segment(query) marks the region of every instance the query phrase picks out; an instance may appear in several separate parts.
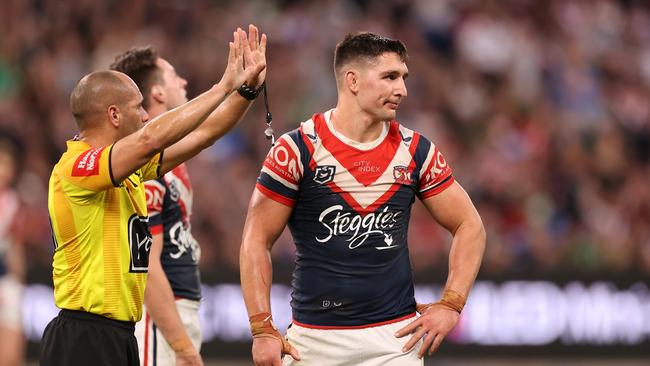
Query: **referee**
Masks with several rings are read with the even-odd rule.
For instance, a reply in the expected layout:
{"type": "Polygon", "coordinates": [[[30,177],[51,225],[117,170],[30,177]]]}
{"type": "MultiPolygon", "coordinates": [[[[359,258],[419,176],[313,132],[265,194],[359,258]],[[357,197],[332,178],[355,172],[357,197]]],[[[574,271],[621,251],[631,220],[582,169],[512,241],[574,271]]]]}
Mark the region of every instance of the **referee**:
{"type": "Polygon", "coordinates": [[[246,89],[246,83],[257,79],[265,64],[264,48],[251,50],[246,33],[238,28],[230,45],[227,66],[221,81],[197,98],[147,123],[148,115],[142,106],[143,98],[135,83],[125,74],[114,71],[97,71],[86,76],[75,86],[70,99],[70,106],[80,133],[67,143],[67,150],[53,169],[49,184],[48,205],[54,237],[53,277],[55,302],[62,312],[47,325],[41,345],[40,365],[139,365],[138,352],[133,325],[141,318],[151,238],[148,228],[144,181],[156,178],[198,153],[205,146],[203,142],[209,131],[204,131],[202,123],[232,91],[246,89]]]}

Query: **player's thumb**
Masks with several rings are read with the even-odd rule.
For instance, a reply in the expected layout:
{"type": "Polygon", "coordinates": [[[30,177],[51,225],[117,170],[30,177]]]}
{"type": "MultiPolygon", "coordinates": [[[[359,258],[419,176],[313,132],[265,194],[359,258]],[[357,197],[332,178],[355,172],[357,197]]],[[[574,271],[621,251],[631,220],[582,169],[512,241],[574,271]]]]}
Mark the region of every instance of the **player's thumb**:
{"type": "Polygon", "coordinates": [[[290,347],[290,351],[289,353],[292,358],[297,361],[300,361],[300,356],[299,352],[296,348],[291,345],[290,347]]]}
{"type": "Polygon", "coordinates": [[[283,353],[285,354],[289,354],[294,360],[298,361],[300,360],[300,356],[298,350],[285,339],[283,342],[283,353]]]}

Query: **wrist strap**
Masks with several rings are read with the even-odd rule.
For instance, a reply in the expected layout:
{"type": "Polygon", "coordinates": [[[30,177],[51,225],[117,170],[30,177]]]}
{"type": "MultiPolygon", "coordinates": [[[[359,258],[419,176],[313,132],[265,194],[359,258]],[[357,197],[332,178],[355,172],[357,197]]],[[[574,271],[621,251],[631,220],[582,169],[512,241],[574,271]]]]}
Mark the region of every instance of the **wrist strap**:
{"type": "Polygon", "coordinates": [[[282,353],[286,354],[290,353],[292,347],[289,343],[279,332],[273,323],[271,314],[267,312],[263,312],[249,317],[249,320],[251,331],[253,338],[273,338],[279,340],[282,344],[282,353]]]}
{"type": "Polygon", "coordinates": [[[466,298],[459,293],[453,290],[449,289],[445,289],[441,298],[438,303],[443,306],[447,307],[454,310],[460,314],[462,311],[466,303],[466,298]]]}
{"type": "Polygon", "coordinates": [[[416,304],[416,311],[420,314],[425,313],[430,307],[435,306],[439,306],[461,313],[466,303],[466,298],[459,293],[453,290],[449,289],[444,289],[442,297],[438,302],[425,304],[416,304]]]}
{"type": "Polygon", "coordinates": [[[254,89],[249,86],[245,83],[244,82],[237,90],[237,91],[241,96],[250,101],[255,100],[260,93],[263,89],[264,84],[259,88],[258,89],[254,89]]]}
{"type": "Polygon", "coordinates": [[[180,354],[190,354],[194,352],[194,346],[189,337],[186,336],[182,338],[169,343],[170,347],[174,350],[175,353],[180,354]]]}

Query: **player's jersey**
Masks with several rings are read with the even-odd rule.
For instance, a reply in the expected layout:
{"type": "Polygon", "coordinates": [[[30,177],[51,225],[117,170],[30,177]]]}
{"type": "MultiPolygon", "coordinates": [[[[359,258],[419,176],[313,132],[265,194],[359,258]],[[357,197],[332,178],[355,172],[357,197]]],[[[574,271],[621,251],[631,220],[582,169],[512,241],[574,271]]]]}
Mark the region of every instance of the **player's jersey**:
{"type": "Polygon", "coordinates": [[[198,243],[191,234],[191,227],[190,220],[192,212],[192,189],[185,164],[182,164],[158,179],[149,181],[145,184],[150,228],[153,235],[163,233],[163,249],[161,255],[161,263],[175,296],[195,300],[200,300],[200,279],[198,265],[200,250],[198,243]]]}
{"type": "Polygon", "coordinates": [[[147,214],[144,181],[158,177],[162,155],[158,154],[124,181],[115,186],[110,168],[110,157],[113,145],[93,149],[83,141],[67,141],[67,150],[53,169],[49,184],[48,206],[55,242],[53,265],[53,276],[55,303],[59,308],[85,311],[121,321],[138,321],[141,317],[151,237],[147,224],[147,214]]]}
{"type": "Polygon", "coordinates": [[[329,120],[331,112],[327,112],[301,124],[300,128],[282,136],[267,155],[256,188],[270,198],[293,208],[288,224],[296,245],[296,265],[293,275],[292,305],[294,321],[303,324],[321,326],[358,326],[382,322],[410,314],[415,311],[414,291],[407,242],[407,234],[411,207],[415,197],[427,198],[442,191],[453,183],[451,171],[443,156],[431,142],[417,133],[401,126],[395,121],[386,124],[382,135],[374,142],[363,144],[353,142],[334,131],[329,120]]]}

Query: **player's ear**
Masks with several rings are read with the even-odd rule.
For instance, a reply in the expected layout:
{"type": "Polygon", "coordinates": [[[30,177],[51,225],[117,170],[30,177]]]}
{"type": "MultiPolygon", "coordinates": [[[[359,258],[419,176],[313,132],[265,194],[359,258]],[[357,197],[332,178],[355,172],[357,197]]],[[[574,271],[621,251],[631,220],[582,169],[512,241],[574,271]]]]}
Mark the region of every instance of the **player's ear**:
{"type": "Polygon", "coordinates": [[[164,88],[160,85],[156,84],[151,87],[151,91],[150,96],[154,101],[160,104],[164,104],[165,102],[165,93],[164,88]]]}
{"type": "Polygon", "coordinates": [[[119,109],[120,108],[115,105],[110,105],[108,108],[107,112],[109,121],[111,125],[112,126],[117,129],[120,125],[121,119],[121,114],[119,109]]]}
{"type": "Polygon", "coordinates": [[[345,72],[345,83],[347,88],[354,94],[358,93],[359,85],[359,75],[357,71],[353,69],[350,69],[345,72]]]}

